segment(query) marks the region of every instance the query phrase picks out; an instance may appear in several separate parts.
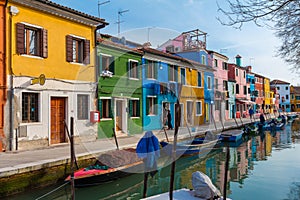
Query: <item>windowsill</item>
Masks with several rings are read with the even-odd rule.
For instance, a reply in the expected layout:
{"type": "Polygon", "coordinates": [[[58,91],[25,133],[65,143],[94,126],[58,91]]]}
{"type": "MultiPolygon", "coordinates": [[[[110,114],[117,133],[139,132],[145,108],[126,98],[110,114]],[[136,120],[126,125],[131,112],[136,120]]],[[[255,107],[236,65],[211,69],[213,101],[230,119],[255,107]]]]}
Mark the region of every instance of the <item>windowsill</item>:
{"type": "Polygon", "coordinates": [[[21,56],[29,58],[40,59],[45,59],[39,56],[30,55],[26,54],[21,54],[21,56]]]}
{"type": "Polygon", "coordinates": [[[108,121],[112,120],[112,118],[101,118],[100,121],[108,121]]]}
{"type": "Polygon", "coordinates": [[[129,80],[138,80],[140,79],[136,78],[129,77],[129,80]]]}
{"type": "Polygon", "coordinates": [[[82,63],[72,62],[68,62],[71,64],[80,65],[80,66],[84,66],[86,65],[82,63]]]}
{"type": "Polygon", "coordinates": [[[148,80],[158,80],[155,78],[145,78],[148,80]]]}
{"type": "Polygon", "coordinates": [[[132,119],[139,119],[141,117],[129,117],[132,119]]]}
{"type": "Polygon", "coordinates": [[[155,114],[150,114],[146,115],[151,117],[152,116],[158,116],[155,114]]]}
{"type": "Polygon", "coordinates": [[[42,122],[21,122],[19,125],[19,126],[30,125],[42,125],[42,122]]]}

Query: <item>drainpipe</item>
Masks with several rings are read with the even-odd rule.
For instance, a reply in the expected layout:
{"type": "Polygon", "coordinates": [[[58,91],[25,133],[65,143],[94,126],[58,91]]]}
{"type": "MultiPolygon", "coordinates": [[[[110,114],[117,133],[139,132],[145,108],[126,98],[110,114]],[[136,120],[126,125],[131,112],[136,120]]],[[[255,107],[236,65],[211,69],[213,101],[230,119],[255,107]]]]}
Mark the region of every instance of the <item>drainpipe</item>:
{"type": "MultiPolygon", "coordinates": [[[[96,110],[99,110],[98,105],[99,105],[98,100],[98,88],[99,80],[98,75],[100,74],[98,66],[99,66],[99,60],[97,58],[98,49],[97,48],[97,34],[98,30],[99,30],[105,27],[105,24],[103,23],[99,25],[98,25],[95,30],[94,33],[95,50],[94,53],[95,51],[95,78],[96,86],[95,97],[96,101],[95,99],[95,104],[96,110]]],[[[100,35],[100,30],[99,33],[100,35]]]]}
{"type": "Polygon", "coordinates": [[[17,15],[19,12],[20,11],[16,8],[18,7],[10,6],[9,9],[9,14],[10,12],[9,19],[9,24],[10,28],[9,33],[10,31],[9,48],[10,48],[9,53],[8,59],[9,59],[9,73],[10,75],[8,96],[9,94],[9,151],[11,151],[13,150],[13,146],[14,128],[14,112],[13,101],[14,97],[13,78],[13,69],[12,65],[13,61],[12,56],[13,56],[12,47],[12,41],[13,33],[12,35],[13,21],[13,16],[17,15]]]}

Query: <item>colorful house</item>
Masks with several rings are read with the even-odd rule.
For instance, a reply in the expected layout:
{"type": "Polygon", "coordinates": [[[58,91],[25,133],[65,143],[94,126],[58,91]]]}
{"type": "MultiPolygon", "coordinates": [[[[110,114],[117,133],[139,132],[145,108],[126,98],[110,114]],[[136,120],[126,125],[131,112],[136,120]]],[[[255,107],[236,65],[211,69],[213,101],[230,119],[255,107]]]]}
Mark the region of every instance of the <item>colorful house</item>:
{"type": "Polygon", "coordinates": [[[235,85],[236,103],[236,117],[238,118],[242,117],[246,117],[248,112],[248,108],[252,105],[253,102],[249,101],[247,98],[247,91],[248,91],[246,79],[246,68],[242,67],[241,66],[241,56],[237,55],[236,58],[236,64],[228,64],[228,79],[236,81],[235,85]]]}
{"type": "Polygon", "coordinates": [[[175,106],[178,102],[181,107],[181,117],[180,126],[196,126],[203,123],[203,111],[204,93],[202,76],[203,78],[203,71],[197,63],[193,63],[183,58],[166,53],[161,51],[146,47],[140,49],[145,53],[142,60],[143,66],[143,109],[143,122],[144,130],[150,130],[161,129],[166,126],[166,114],[167,110],[170,110],[172,118],[172,125],[174,126],[176,122],[175,119],[175,106]]]}
{"type": "Polygon", "coordinates": [[[255,85],[256,101],[255,99],[256,107],[256,112],[259,113],[263,112],[264,108],[264,77],[261,75],[254,73],[255,79],[255,85]]]}
{"type": "Polygon", "coordinates": [[[143,103],[142,92],[142,66],[141,64],[142,52],[137,50],[132,49],[120,44],[115,43],[109,40],[104,40],[100,39],[98,47],[99,70],[98,97],[98,107],[100,114],[100,120],[98,132],[99,138],[108,137],[112,137],[115,130],[116,136],[134,134],[142,132],[142,107],[143,103]]]}
{"type": "Polygon", "coordinates": [[[279,95],[279,111],[290,112],[291,109],[290,104],[290,83],[280,80],[276,79],[271,81],[270,85],[276,88],[279,95]]]}
{"type": "Polygon", "coordinates": [[[65,126],[69,128],[70,118],[73,117],[77,130],[74,134],[82,139],[92,140],[96,138],[97,123],[91,123],[90,112],[97,108],[94,104],[95,94],[95,60],[94,47],[96,46],[95,37],[96,30],[108,24],[104,20],[49,1],[33,0],[8,0],[6,7],[6,41],[11,41],[6,43],[7,54],[6,61],[8,95],[8,101],[5,107],[5,112],[9,115],[5,123],[5,133],[9,150],[36,148],[68,142],[67,132],[65,126]]]}
{"type": "Polygon", "coordinates": [[[236,93],[235,95],[236,89],[235,90],[236,86],[236,80],[234,79],[228,79],[228,103],[229,119],[237,118],[236,117],[236,98],[235,100],[236,93]]]}
{"type": "Polygon", "coordinates": [[[263,108],[264,113],[273,113],[272,104],[273,104],[272,100],[273,96],[273,92],[271,92],[270,85],[270,79],[266,77],[264,77],[264,98],[263,105],[262,110],[263,108]]]}
{"type": "Polygon", "coordinates": [[[291,111],[294,112],[300,112],[300,87],[298,86],[291,86],[290,89],[291,101],[290,99],[291,107],[291,111]]]}
{"type": "Polygon", "coordinates": [[[215,71],[214,72],[215,100],[214,98],[215,108],[215,120],[217,121],[221,120],[224,121],[224,120],[229,118],[229,114],[228,97],[227,93],[228,89],[228,57],[219,53],[212,51],[208,51],[208,52],[212,58],[213,62],[212,67],[215,71]]]}
{"type": "Polygon", "coordinates": [[[253,102],[252,109],[255,110],[256,110],[256,104],[255,104],[257,93],[256,95],[255,88],[255,77],[254,73],[250,72],[252,71],[252,67],[251,66],[247,66],[246,69],[247,89],[248,87],[247,99],[253,102]]]}

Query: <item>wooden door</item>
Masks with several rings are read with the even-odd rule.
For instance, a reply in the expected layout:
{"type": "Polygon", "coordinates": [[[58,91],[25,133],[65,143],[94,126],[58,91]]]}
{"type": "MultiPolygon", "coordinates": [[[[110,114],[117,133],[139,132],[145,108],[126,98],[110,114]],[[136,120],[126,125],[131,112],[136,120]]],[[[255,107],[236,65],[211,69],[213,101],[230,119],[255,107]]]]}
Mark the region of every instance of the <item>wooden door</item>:
{"type": "Polygon", "coordinates": [[[122,102],[121,100],[117,100],[116,103],[116,131],[121,131],[122,129],[122,102]]]}
{"type": "Polygon", "coordinates": [[[52,97],[54,98],[51,98],[51,139],[51,144],[56,144],[66,142],[65,127],[64,128],[65,112],[65,98],[56,97],[52,97]]]}

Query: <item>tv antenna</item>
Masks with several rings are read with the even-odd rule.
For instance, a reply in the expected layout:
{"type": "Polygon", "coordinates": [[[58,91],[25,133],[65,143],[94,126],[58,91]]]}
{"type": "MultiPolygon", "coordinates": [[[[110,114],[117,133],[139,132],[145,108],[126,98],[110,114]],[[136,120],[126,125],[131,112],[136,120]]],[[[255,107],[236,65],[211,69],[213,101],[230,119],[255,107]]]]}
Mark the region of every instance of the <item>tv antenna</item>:
{"type": "Polygon", "coordinates": [[[110,2],[110,0],[109,0],[102,2],[98,1],[98,16],[100,19],[100,6],[102,5],[110,2]]]}
{"type": "Polygon", "coordinates": [[[124,22],[125,21],[120,21],[120,16],[122,16],[122,14],[129,11],[130,10],[119,10],[118,13],[118,21],[116,22],[118,25],[118,38],[120,35],[120,24],[124,22]]]}

